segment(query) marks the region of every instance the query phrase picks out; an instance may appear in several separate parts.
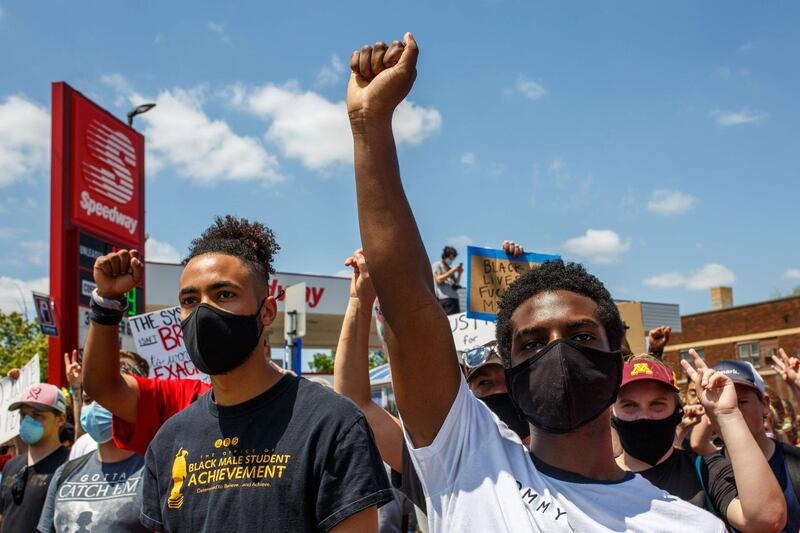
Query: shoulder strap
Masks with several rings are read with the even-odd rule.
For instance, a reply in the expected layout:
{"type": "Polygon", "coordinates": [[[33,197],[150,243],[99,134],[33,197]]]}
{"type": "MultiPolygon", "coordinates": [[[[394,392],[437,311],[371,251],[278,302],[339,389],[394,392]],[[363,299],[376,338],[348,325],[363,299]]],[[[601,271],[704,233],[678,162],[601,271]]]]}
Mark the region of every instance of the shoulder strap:
{"type": "Polygon", "coordinates": [[[784,456],[784,462],[789,475],[789,482],[791,483],[799,503],[800,501],[800,451],[798,448],[781,443],[775,443],[781,446],[784,456]]]}
{"type": "Polygon", "coordinates": [[[95,452],[91,452],[79,457],[71,460],[65,463],[60,477],[57,483],[57,489],[59,489],[68,478],[76,471],[84,466],[95,452]]]}
{"type": "Polygon", "coordinates": [[[717,514],[706,488],[706,484],[704,479],[702,473],[701,465],[703,464],[703,457],[699,455],[696,455],[694,462],[695,469],[703,491],[706,503],[707,510],[711,513],[715,515],[717,514]]]}

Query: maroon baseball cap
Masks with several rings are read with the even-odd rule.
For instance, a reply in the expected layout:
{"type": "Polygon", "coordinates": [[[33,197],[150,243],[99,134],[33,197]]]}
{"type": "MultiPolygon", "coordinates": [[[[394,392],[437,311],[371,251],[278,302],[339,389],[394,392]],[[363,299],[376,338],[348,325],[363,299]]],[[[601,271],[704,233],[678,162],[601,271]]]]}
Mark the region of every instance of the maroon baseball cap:
{"type": "Polygon", "coordinates": [[[670,387],[677,392],[679,389],[677,385],[677,379],[674,371],[664,364],[650,359],[639,359],[635,358],[623,365],[622,387],[632,382],[642,380],[649,380],[663,383],[670,387]]]}
{"type": "Polygon", "coordinates": [[[11,411],[19,409],[25,404],[36,409],[48,409],[57,411],[62,413],[66,413],[66,400],[64,394],[54,385],[46,383],[33,384],[24,391],[19,400],[10,404],[8,410],[11,411]]]}

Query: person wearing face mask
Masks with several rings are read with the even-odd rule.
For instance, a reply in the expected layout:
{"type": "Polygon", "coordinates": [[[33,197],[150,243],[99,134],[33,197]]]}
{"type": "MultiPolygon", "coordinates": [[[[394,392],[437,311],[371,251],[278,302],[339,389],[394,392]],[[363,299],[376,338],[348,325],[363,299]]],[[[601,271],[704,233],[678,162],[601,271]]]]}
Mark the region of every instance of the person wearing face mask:
{"type": "MultiPolygon", "coordinates": [[[[334,390],[353,400],[364,413],[375,436],[382,458],[394,470],[393,483],[418,509],[417,517],[424,517],[425,507],[425,497],[405,444],[400,420],[372,400],[369,381],[368,348],[373,303],[375,302],[375,291],[370,278],[367,262],[362,249],[358,249],[344,263],[353,269],[348,307],[346,311],[334,362],[334,390]]],[[[496,350],[496,342],[492,341],[483,346],[477,347],[461,355],[462,367],[471,391],[479,398],[527,444],[529,440],[529,428],[519,416],[509,399],[502,364],[496,350]]],[[[522,248],[510,241],[505,241],[504,248],[512,255],[521,255],[522,248]]],[[[428,530],[422,524],[423,532],[428,530]]]]}
{"type": "Polygon", "coordinates": [[[415,38],[407,33],[402,43],[368,45],[351,54],[347,106],[353,137],[357,200],[361,241],[370,263],[370,273],[385,320],[394,391],[410,455],[425,492],[430,531],[552,532],[597,531],[697,531],[723,533],[725,525],[711,514],[658,489],[642,477],[622,470],[614,461],[609,413],[621,383],[623,326],[616,305],[601,282],[577,264],[550,261],[519,276],[502,296],[497,317],[496,336],[510,398],[530,425],[531,440],[529,449],[470,391],[457,360],[450,325],[433,291],[425,248],[403,189],[392,129],[392,114],[414,85],[418,52],[415,38]]]}
{"type": "Polygon", "coordinates": [[[447,315],[461,313],[458,292],[460,281],[463,271],[463,264],[454,264],[457,256],[458,255],[456,249],[450,246],[445,246],[441,256],[441,260],[433,263],[432,268],[435,285],[436,295],[442,308],[447,315]]]}
{"type": "MultiPolygon", "coordinates": [[[[676,430],[684,414],[679,402],[677,381],[673,370],[654,357],[646,355],[632,358],[624,364],[621,388],[612,410],[612,425],[619,437],[624,452],[616,458],[619,466],[625,470],[638,473],[656,486],[697,506],[713,512],[737,530],[744,532],[768,531],[773,532],[781,530],[786,519],[786,511],[778,484],[772,477],[769,468],[737,407],[735,390],[724,375],[711,373],[705,377],[696,371],[698,398],[715,425],[736,442],[732,457],[724,458],[719,453],[703,458],[691,451],[675,448],[676,430]],[[727,394],[721,395],[716,392],[721,388],[727,394]]],[[[707,369],[700,359],[696,364],[700,373],[707,369]]]]}
{"type": "MultiPolygon", "coordinates": [[[[118,448],[112,438],[112,413],[89,397],[85,397],[79,418],[81,426],[94,444],[94,448],[89,452],[67,462],[56,470],[47,493],[47,497],[37,526],[40,533],[70,533],[84,527],[95,532],[146,532],[152,530],[141,525],[139,518],[142,501],[142,473],[145,459],[134,452],[118,448]]],[[[137,367],[123,362],[122,371],[134,375],[143,376],[137,367]]]]}
{"type": "Polygon", "coordinates": [[[7,462],[2,473],[2,485],[0,489],[0,513],[2,517],[0,533],[15,533],[35,531],[53,475],[58,468],[68,460],[68,450],[62,446],[59,437],[60,430],[66,420],[66,398],[56,386],[45,383],[39,383],[31,386],[23,392],[19,400],[10,404],[9,411],[18,410],[21,418],[19,436],[28,445],[27,453],[18,455],[7,462]]]}
{"type": "MultiPolygon", "coordinates": [[[[146,451],[143,483],[142,525],[165,532],[228,531],[374,531],[377,526],[377,508],[393,497],[365,417],[352,403],[318,384],[280,372],[270,365],[263,352],[267,331],[277,315],[276,302],[268,288],[274,254],[279,248],[270,229],[261,224],[228,216],[218,218],[199,238],[192,241],[179,282],[179,297],[184,344],[195,367],[211,376],[212,390],[166,421],[146,451]]],[[[98,259],[93,270],[97,289],[92,299],[90,330],[85,351],[87,371],[92,353],[117,349],[117,327],[125,307],[123,295],[142,279],[144,265],[137,251],[122,250],[98,259]]]]}

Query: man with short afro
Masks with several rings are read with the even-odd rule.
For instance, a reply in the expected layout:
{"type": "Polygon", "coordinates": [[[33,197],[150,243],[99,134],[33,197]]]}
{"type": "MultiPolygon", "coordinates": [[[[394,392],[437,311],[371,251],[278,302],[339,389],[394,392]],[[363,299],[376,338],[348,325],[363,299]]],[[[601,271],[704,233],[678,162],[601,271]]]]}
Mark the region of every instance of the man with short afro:
{"type": "MultiPolygon", "coordinates": [[[[270,275],[274,274],[273,257],[279,248],[272,231],[265,225],[228,215],[219,218],[197,239],[193,240],[180,277],[178,298],[185,349],[197,369],[210,375],[211,390],[164,422],[146,449],[141,523],[149,529],[168,532],[267,531],[325,531],[348,532],[377,531],[377,508],[393,498],[376,445],[362,412],[353,403],[322,386],[282,371],[265,357],[269,329],[277,314],[277,303],[267,287],[270,275]]],[[[91,370],[94,358],[116,345],[116,325],[110,324],[116,303],[141,279],[143,266],[138,252],[123,250],[98,259],[94,272],[97,288],[94,296],[86,365],[91,370]]],[[[117,403],[107,408],[131,424],[152,416],[161,406],[143,402],[143,389],[156,388],[156,398],[164,391],[162,385],[125,377],[117,389],[138,390],[136,402],[128,391],[127,398],[134,408],[119,405],[120,393],[112,399],[117,403]]],[[[94,388],[103,379],[93,379],[94,388]]]]}

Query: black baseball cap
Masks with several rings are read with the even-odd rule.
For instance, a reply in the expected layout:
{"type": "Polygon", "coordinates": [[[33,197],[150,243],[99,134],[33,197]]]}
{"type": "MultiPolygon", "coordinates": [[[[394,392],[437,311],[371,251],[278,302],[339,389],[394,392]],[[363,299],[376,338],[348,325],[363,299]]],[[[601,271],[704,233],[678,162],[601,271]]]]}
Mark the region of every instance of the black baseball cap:
{"type": "Polygon", "coordinates": [[[723,374],[730,378],[736,384],[748,386],[756,390],[762,397],[765,392],[765,386],[764,381],[755,368],[750,362],[737,360],[723,360],[713,366],[714,370],[723,374]]]}

